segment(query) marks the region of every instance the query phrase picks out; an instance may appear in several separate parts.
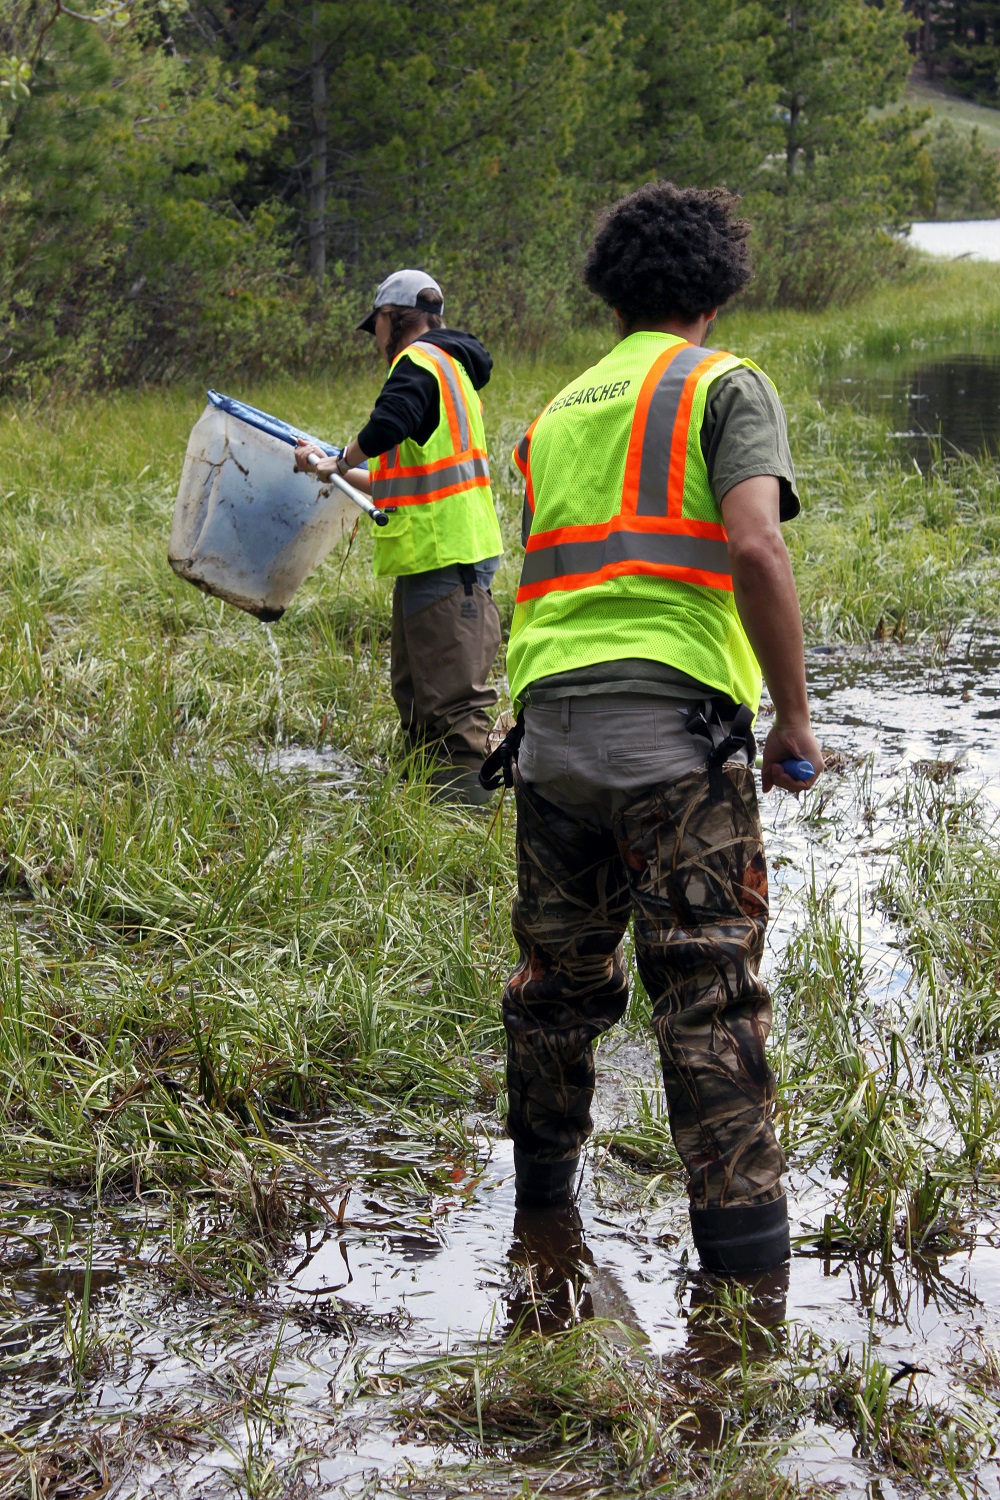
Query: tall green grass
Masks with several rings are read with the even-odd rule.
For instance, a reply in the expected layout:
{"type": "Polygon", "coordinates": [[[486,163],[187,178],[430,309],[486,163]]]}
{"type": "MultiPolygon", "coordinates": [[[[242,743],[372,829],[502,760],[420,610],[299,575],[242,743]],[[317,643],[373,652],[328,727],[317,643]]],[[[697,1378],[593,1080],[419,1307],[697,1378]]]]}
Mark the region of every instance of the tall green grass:
{"type": "MultiPolygon", "coordinates": [[[[344,1109],[440,1140],[450,1157],[472,1148],[465,1116],[502,1109],[502,1035],[496,1002],[512,957],[507,910],[513,880],[510,806],[495,819],[433,805],[419,766],[407,780],[387,677],[390,590],[371,575],[368,531],[310,578],[274,631],[281,648],[283,717],[271,648],[259,624],[177,581],[164,560],[172,505],[187,435],[204,393],[172,389],[57,406],[7,406],[0,416],[0,1176],[8,1182],[80,1189],[94,1197],[156,1193],[183,1283],[245,1300],[266,1280],[316,1200],[284,1125],[344,1109]],[[353,783],[274,768],[278,721],[295,745],[338,748],[355,766],[353,783]]],[[[786,1131],[796,1166],[828,1170],[837,1188],[827,1239],[914,1250],[953,1243],[972,1200],[998,1173],[1000,1087],[980,1050],[996,1035],[997,922],[992,838],[945,797],[917,789],[912,833],[881,896],[905,927],[922,984],[912,1015],[886,1014],[872,983],[858,924],[816,894],[780,974],[786,1131]],[[944,1112],[923,1108],[923,1078],[944,1112]]],[[[959,621],[997,619],[998,465],[964,460],[920,478],[894,449],[883,422],[835,404],[824,390],[829,361],[991,331],[1000,312],[1000,270],[917,269],[908,283],[846,313],[776,319],[740,313],[722,321],[718,340],[756,357],[775,378],[789,411],[804,512],[788,532],[811,638],[925,635],[941,646],[959,621]]],[[[519,486],[506,454],[545,400],[603,346],[588,335],[533,362],[499,360],[485,405],[507,554],[496,589],[508,621],[518,572],[519,486]]],[[[638,1379],[601,1428],[610,1466],[598,1482],[652,1487],[642,1465],[658,1460],[662,1394],[596,1335],[577,1338],[587,1382],[550,1388],[574,1444],[590,1419],[587,1394],[638,1379]]],[[[510,1403],[568,1374],[562,1348],[520,1351],[428,1375],[454,1425],[503,1446],[510,1403]],[[493,1405],[475,1407],[477,1371],[493,1405]]],[[[238,393],[335,439],[358,430],[378,377],[370,380],[287,382],[238,393]]],[[[657,1095],[605,1141],[648,1191],[679,1189],[657,1095]]],[[[781,1492],[765,1456],[742,1467],[734,1449],[701,1465],[669,1459],[662,1492],[715,1494],[781,1492]]],[[[865,1442],[879,1454],[896,1428],[882,1373],[871,1363],[843,1374],[841,1394],[860,1433],[860,1405],[877,1412],[865,1442]]],[[[910,1438],[933,1449],[929,1417],[910,1438]]]]}
{"type": "MultiPolygon", "coordinates": [[[[176,580],[164,563],[165,540],[186,435],[202,404],[201,393],[170,390],[55,407],[8,406],[0,424],[3,593],[0,622],[0,876],[8,897],[0,912],[5,947],[1,1148],[20,1173],[81,1182],[101,1171],[178,1180],[272,1108],[313,1112],[356,1087],[387,1098],[457,1103],[498,1089],[496,998],[508,962],[509,826],[434,808],[419,779],[400,783],[400,746],[385,673],[390,592],[369,573],[371,538],[362,528],[348,558],[334,555],[305,585],[276,630],[283,656],[284,734],[301,745],[336,745],[358,765],[354,790],[266,768],[280,713],[274,663],[261,626],[176,580]]],[[[724,340],[763,359],[785,394],[802,478],[803,517],[788,529],[806,615],[814,635],[866,636],[888,620],[896,631],[941,633],[958,619],[996,615],[993,560],[1000,529],[996,464],[966,461],[920,481],[895,453],[878,423],[821,398],[825,359],[989,326],[1000,309],[1000,273],[988,266],[916,271],[911,283],[847,313],[773,320],[741,313],[723,323],[724,340]]],[[[507,555],[496,589],[508,617],[517,576],[519,488],[505,453],[544,400],[599,346],[579,338],[561,359],[499,364],[486,401],[507,555]]],[[[328,389],[320,379],[241,393],[334,437],[357,430],[373,388],[359,379],[328,389]]]]}

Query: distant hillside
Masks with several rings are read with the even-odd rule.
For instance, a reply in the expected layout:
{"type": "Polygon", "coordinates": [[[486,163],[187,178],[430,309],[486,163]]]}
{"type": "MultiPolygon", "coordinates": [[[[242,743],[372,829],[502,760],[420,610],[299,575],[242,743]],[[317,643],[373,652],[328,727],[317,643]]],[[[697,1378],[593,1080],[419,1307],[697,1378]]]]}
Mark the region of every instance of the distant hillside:
{"type": "Polygon", "coordinates": [[[939,86],[930,83],[915,71],[906,85],[903,102],[915,108],[930,108],[936,118],[948,119],[957,127],[970,130],[978,125],[983,144],[990,149],[1000,153],[1000,109],[978,104],[948,92],[939,86]]]}

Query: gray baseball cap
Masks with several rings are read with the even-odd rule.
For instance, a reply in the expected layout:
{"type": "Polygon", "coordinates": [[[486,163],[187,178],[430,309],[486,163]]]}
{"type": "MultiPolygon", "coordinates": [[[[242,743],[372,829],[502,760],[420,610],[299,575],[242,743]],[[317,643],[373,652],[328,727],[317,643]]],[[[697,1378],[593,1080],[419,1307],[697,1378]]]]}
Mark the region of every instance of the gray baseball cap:
{"type": "Polygon", "coordinates": [[[381,283],[376,292],[371,312],[357,326],[356,331],[375,332],[375,315],[380,308],[387,306],[410,307],[430,313],[441,313],[443,309],[443,294],[436,280],[423,271],[412,269],[403,269],[392,274],[381,283]],[[440,303],[426,303],[419,296],[420,292],[432,289],[441,299],[440,303]]]}

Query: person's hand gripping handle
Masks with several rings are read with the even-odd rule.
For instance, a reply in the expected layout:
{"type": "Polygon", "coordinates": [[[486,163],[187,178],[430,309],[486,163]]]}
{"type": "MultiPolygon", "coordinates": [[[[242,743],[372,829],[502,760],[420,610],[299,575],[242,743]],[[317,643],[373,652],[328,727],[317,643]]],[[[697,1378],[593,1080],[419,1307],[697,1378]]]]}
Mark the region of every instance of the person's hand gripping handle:
{"type": "Polygon", "coordinates": [[[325,454],[304,443],[300,443],[295,450],[296,468],[302,471],[312,469],[323,483],[333,485],[343,493],[379,526],[388,525],[389,514],[375,506],[369,498],[353,486],[336,471],[336,463],[346,450],[342,449],[331,454],[325,454]]]}
{"type": "Polygon", "coordinates": [[[766,739],[760,762],[763,792],[767,792],[774,786],[796,794],[811,787],[823,769],[823,756],[809,723],[790,725],[787,729],[779,720],[771,729],[766,739]]]}
{"type": "Polygon", "coordinates": [[[802,782],[812,781],[815,775],[815,769],[811,761],[804,759],[795,759],[789,758],[783,760],[779,763],[784,771],[795,781],[802,782]]]}

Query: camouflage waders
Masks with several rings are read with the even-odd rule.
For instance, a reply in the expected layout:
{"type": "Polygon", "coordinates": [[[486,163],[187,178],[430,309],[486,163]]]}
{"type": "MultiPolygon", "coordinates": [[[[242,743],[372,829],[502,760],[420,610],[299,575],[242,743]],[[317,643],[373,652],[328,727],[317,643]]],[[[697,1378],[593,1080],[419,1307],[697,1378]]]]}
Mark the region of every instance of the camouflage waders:
{"type": "Polygon", "coordinates": [[[752,770],[729,761],[722,769],[722,798],[713,803],[704,767],[644,792],[612,815],[610,829],[597,828],[543,798],[520,777],[516,788],[518,889],[511,920],[522,958],[503,992],[503,1015],[508,1041],[509,1133],[519,1151],[541,1162],[575,1157],[592,1128],[590,1109],[594,1087],[593,1041],[624,1015],[629,995],[620,942],[633,917],[637,966],[651,1001],[673,1137],[688,1174],[693,1209],[765,1204],[781,1198],[783,1158],[772,1124],[775,1082],[764,1053],[772,1015],[770,997],[758,974],[768,913],[766,868],[752,770]]]}

